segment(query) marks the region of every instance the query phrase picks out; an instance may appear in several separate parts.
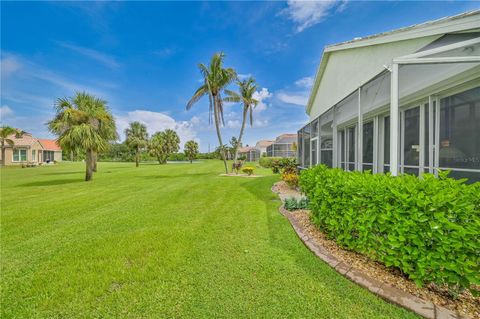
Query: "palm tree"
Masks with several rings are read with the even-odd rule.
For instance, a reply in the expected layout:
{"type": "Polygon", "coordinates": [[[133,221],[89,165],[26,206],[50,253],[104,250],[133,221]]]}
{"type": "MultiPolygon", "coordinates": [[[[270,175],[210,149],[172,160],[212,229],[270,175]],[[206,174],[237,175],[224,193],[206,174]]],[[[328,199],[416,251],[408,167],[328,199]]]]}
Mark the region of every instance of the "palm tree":
{"type": "Polygon", "coordinates": [[[223,101],[221,95],[222,92],[226,86],[236,79],[237,76],[235,70],[231,68],[223,68],[224,53],[215,53],[212,58],[209,65],[199,64],[199,68],[202,74],[204,82],[197,90],[187,104],[187,111],[191,108],[193,104],[199,101],[201,97],[208,95],[209,101],[209,111],[212,115],[212,110],[221,154],[224,164],[226,173],[228,173],[225,150],[220,131],[220,120],[224,125],[223,112],[223,101]]]}
{"type": "Polygon", "coordinates": [[[147,127],[143,124],[139,122],[130,122],[130,127],[125,130],[126,139],[126,143],[129,148],[135,150],[135,157],[136,167],[138,167],[140,158],[139,158],[141,150],[148,146],[148,138],[147,127]]]}
{"type": "Polygon", "coordinates": [[[198,154],[199,150],[198,151],[199,146],[198,143],[193,140],[190,140],[186,142],[184,146],[184,151],[186,156],[190,162],[191,164],[198,154]]]}
{"type": "Polygon", "coordinates": [[[2,162],[2,166],[5,166],[5,159],[6,153],[5,155],[6,148],[6,144],[7,144],[13,147],[14,143],[14,141],[13,140],[9,138],[9,136],[14,134],[17,136],[22,136],[24,132],[9,126],[4,126],[0,127],[0,138],[1,150],[2,162]]]}
{"type": "MultiPolygon", "coordinates": [[[[257,89],[257,86],[254,79],[250,77],[242,81],[237,80],[237,84],[239,87],[239,93],[228,90],[225,90],[225,92],[228,96],[224,100],[227,102],[243,103],[243,119],[242,124],[237,142],[234,148],[234,163],[236,163],[238,154],[238,147],[241,143],[246,122],[248,112],[250,115],[250,125],[253,126],[253,108],[259,103],[253,96],[257,89]]],[[[233,173],[233,167],[232,170],[233,173]]]]}
{"type": "Polygon", "coordinates": [[[170,154],[178,152],[180,140],[177,134],[174,130],[168,129],[162,132],[157,132],[153,134],[151,139],[150,139],[148,147],[151,155],[156,156],[160,164],[165,164],[170,154]]]}
{"type": "Polygon", "coordinates": [[[56,106],[56,115],[48,124],[50,131],[58,136],[57,141],[66,152],[82,150],[86,153],[86,172],[85,181],[92,181],[94,169],[96,164],[96,154],[107,150],[110,142],[117,139],[116,127],[114,118],[109,109],[106,101],[84,92],[76,93],[73,98],[61,98],[57,100],[56,106]]]}

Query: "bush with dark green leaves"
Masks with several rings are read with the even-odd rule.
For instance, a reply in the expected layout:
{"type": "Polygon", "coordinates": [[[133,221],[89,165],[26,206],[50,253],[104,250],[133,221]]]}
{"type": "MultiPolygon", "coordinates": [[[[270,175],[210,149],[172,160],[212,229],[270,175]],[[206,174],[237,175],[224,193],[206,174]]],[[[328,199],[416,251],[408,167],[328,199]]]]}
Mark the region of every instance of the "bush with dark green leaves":
{"type": "Polygon", "coordinates": [[[441,172],[438,179],[430,174],[424,174],[421,178],[411,175],[405,175],[394,177],[389,175],[354,172],[346,172],[340,169],[331,169],[321,165],[301,172],[300,186],[309,199],[313,222],[332,239],[345,248],[364,254],[375,260],[399,269],[418,285],[429,283],[448,286],[452,291],[460,291],[466,288],[473,290],[472,285],[480,285],[480,183],[466,185],[464,180],[455,180],[448,177],[446,172],[441,172]]]}
{"type": "Polygon", "coordinates": [[[259,161],[260,166],[266,168],[270,168],[272,167],[272,163],[277,161],[281,159],[281,157],[261,157],[259,161]]]}

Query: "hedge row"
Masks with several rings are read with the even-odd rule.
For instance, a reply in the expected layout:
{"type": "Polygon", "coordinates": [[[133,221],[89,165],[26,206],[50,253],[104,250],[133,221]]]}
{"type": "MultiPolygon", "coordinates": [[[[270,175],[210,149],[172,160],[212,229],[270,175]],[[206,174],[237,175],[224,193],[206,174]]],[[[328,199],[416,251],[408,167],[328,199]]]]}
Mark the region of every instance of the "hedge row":
{"type": "Polygon", "coordinates": [[[267,168],[271,168],[273,163],[276,162],[283,158],[279,157],[262,157],[259,159],[259,163],[261,167],[267,168]]]}
{"type": "Polygon", "coordinates": [[[451,290],[470,288],[472,284],[480,285],[480,183],[467,185],[460,181],[448,178],[446,173],[441,173],[439,179],[428,173],[419,178],[412,175],[405,175],[394,177],[389,175],[354,172],[346,172],[340,169],[330,169],[324,166],[318,166],[301,172],[300,185],[310,201],[313,222],[323,231],[343,247],[366,255],[389,266],[395,266],[419,285],[432,282],[440,285],[447,284],[451,290]]]}

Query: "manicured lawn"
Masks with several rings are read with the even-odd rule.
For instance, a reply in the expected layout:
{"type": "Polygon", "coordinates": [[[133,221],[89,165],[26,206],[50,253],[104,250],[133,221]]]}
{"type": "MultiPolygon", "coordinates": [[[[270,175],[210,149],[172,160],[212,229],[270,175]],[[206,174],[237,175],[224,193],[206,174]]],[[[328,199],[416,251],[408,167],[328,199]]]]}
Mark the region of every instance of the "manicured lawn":
{"type": "Polygon", "coordinates": [[[1,169],[1,318],[144,318],[148,317],[165,318],[250,318],[254,317],[271,318],[415,318],[413,314],[387,303],[345,279],[313,255],[296,236],[287,220],[278,213],[279,200],[269,189],[278,177],[270,176],[256,179],[221,177],[222,163],[216,160],[195,164],[143,165],[136,169],[132,163],[99,163],[99,171],[92,182],[83,182],[84,166],[79,163],[26,169],[8,168],[1,169]]]}

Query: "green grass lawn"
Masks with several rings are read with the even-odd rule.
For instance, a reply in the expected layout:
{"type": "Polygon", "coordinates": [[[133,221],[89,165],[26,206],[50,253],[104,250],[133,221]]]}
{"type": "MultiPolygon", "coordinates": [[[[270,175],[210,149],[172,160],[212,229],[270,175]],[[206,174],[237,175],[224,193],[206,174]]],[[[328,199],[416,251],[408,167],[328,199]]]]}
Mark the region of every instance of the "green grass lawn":
{"type": "Polygon", "coordinates": [[[264,170],[255,171],[269,176],[261,178],[235,178],[218,176],[222,171],[222,162],[214,160],[195,164],[142,165],[136,169],[133,163],[98,163],[99,171],[92,182],[84,182],[84,165],[79,163],[25,169],[17,168],[1,168],[1,318],[234,318],[415,318],[413,314],[387,303],[344,278],[312,254],[297,237],[289,223],[278,211],[280,203],[269,187],[279,178],[264,170]]]}

